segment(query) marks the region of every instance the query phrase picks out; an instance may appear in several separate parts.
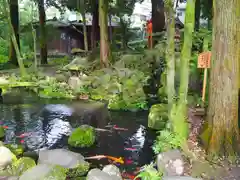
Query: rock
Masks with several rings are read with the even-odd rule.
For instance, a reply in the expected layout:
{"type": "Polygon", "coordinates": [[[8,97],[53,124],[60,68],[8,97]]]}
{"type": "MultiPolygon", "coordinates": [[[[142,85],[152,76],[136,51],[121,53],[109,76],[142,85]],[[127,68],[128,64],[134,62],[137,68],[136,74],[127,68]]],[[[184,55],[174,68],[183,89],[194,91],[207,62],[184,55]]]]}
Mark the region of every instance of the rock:
{"type": "Polygon", "coordinates": [[[5,130],[1,125],[0,127],[0,139],[3,139],[5,136],[5,130]]]}
{"type": "Polygon", "coordinates": [[[82,83],[79,77],[75,76],[73,76],[69,78],[68,83],[68,84],[70,87],[71,88],[75,90],[76,90],[80,87],[82,83]]]}
{"type": "Polygon", "coordinates": [[[164,152],[158,155],[157,158],[157,166],[159,171],[163,171],[163,174],[167,176],[176,176],[183,175],[184,171],[184,161],[181,152],[178,150],[172,150],[170,151],[164,152]]]}
{"type": "Polygon", "coordinates": [[[13,144],[6,144],[5,146],[10,149],[11,152],[17,156],[22,155],[24,151],[24,149],[25,149],[23,145],[13,144]]]}
{"type": "Polygon", "coordinates": [[[48,179],[57,180],[66,180],[66,169],[60,166],[56,165],[42,164],[40,164],[36,166],[30,169],[29,169],[20,176],[19,180],[50,180],[48,179]]]}
{"type": "Polygon", "coordinates": [[[3,146],[1,146],[0,149],[0,170],[3,169],[4,169],[8,166],[11,165],[14,160],[16,160],[16,156],[7,148],[3,146]]]}
{"type": "Polygon", "coordinates": [[[36,162],[38,161],[39,157],[39,156],[38,152],[34,151],[27,151],[29,152],[24,152],[22,156],[24,157],[28,157],[32,159],[36,162]]]}
{"type": "Polygon", "coordinates": [[[160,130],[164,129],[165,126],[168,120],[168,109],[167,104],[156,104],[151,107],[150,112],[148,118],[148,127],[153,129],[160,130]]]}
{"type": "Polygon", "coordinates": [[[166,176],[165,178],[164,176],[162,180],[203,180],[199,178],[194,178],[189,176],[166,176]]]}
{"type": "Polygon", "coordinates": [[[15,162],[14,162],[12,167],[14,174],[15,175],[19,176],[23,174],[23,173],[29,169],[34,167],[35,165],[36,167],[36,164],[34,160],[28,157],[23,157],[21,158],[15,162]]]}
{"type": "Polygon", "coordinates": [[[79,148],[88,147],[92,146],[95,142],[96,138],[96,134],[94,128],[90,126],[86,125],[82,125],[74,130],[70,136],[68,140],[68,143],[70,146],[79,148]]]}
{"type": "Polygon", "coordinates": [[[67,173],[68,177],[77,177],[86,174],[89,169],[89,163],[85,161],[83,156],[80,154],[76,153],[63,149],[55,149],[53,150],[44,150],[39,152],[39,157],[38,164],[42,164],[59,165],[67,169],[67,173]]]}
{"type": "Polygon", "coordinates": [[[0,180],[19,180],[19,177],[15,176],[0,176],[0,180]]]}
{"type": "Polygon", "coordinates": [[[90,170],[88,173],[86,180],[116,180],[120,179],[118,177],[114,175],[112,176],[107,173],[95,168],[95,169],[90,170]]]}
{"type": "Polygon", "coordinates": [[[121,173],[119,169],[119,168],[114,165],[108,165],[104,166],[104,167],[102,171],[110,175],[111,176],[116,176],[116,180],[118,179],[121,180],[122,178],[121,173]]]}

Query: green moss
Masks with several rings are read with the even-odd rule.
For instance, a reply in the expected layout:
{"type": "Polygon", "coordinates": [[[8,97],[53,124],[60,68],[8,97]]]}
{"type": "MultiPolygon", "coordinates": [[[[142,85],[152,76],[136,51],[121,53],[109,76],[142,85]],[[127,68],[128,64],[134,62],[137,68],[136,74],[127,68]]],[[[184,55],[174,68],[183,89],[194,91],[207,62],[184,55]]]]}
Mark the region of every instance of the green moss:
{"type": "Polygon", "coordinates": [[[153,129],[160,130],[164,129],[168,120],[168,111],[167,107],[168,108],[167,104],[156,104],[151,107],[150,112],[148,118],[148,127],[153,129]]]}
{"type": "Polygon", "coordinates": [[[24,151],[24,147],[21,145],[14,144],[16,145],[14,145],[10,144],[6,144],[8,145],[4,145],[11,150],[11,152],[17,156],[18,156],[22,155],[24,151]]]}
{"type": "Polygon", "coordinates": [[[75,179],[82,176],[86,175],[88,171],[90,166],[89,167],[89,163],[85,162],[87,163],[81,164],[80,164],[75,168],[68,169],[67,176],[69,178],[73,178],[75,179]]]}
{"type": "Polygon", "coordinates": [[[96,138],[96,134],[94,128],[90,126],[84,125],[82,125],[74,130],[68,140],[68,144],[73,147],[80,147],[78,148],[88,147],[92,146],[95,142],[96,138]]]}
{"type": "Polygon", "coordinates": [[[5,134],[5,130],[1,125],[0,127],[0,139],[4,138],[5,134]]]}
{"type": "Polygon", "coordinates": [[[21,158],[13,163],[12,168],[15,172],[13,175],[15,175],[19,176],[23,174],[24,172],[33,167],[37,165],[36,164],[34,160],[28,157],[24,157],[22,158],[21,158]]]}

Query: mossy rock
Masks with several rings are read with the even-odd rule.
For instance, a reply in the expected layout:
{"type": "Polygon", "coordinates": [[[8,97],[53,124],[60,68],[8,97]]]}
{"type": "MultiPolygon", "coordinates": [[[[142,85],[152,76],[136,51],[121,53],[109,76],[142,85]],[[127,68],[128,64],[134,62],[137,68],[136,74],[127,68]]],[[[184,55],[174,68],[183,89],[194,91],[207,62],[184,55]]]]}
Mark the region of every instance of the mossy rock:
{"type": "Polygon", "coordinates": [[[151,107],[150,112],[148,118],[148,127],[153,129],[160,130],[164,129],[168,120],[168,105],[166,104],[156,104],[151,107]]]}
{"type": "Polygon", "coordinates": [[[13,163],[12,168],[14,172],[13,176],[14,175],[15,175],[19,176],[23,174],[24,172],[33,167],[37,165],[36,164],[34,160],[28,157],[23,157],[17,160],[17,161],[13,163]]]}
{"type": "Polygon", "coordinates": [[[0,139],[3,139],[5,136],[5,130],[1,125],[0,127],[0,139]]]}
{"type": "Polygon", "coordinates": [[[92,146],[95,142],[96,138],[96,133],[93,127],[86,125],[82,125],[74,130],[71,135],[68,139],[68,144],[73,147],[81,148],[88,147],[92,146]]]}
{"type": "Polygon", "coordinates": [[[67,177],[69,178],[73,178],[75,179],[82,176],[86,175],[90,167],[89,163],[83,163],[85,164],[80,164],[75,168],[68,169],[67,173],[67,177]]]}
{"type": "Polygon", "coordinates": [[[58,165],[53,165],[41,164],[29,169],[20,176],[19,180],[66,180],[66,174],[67,170],[64,168],[58,165]]]}
{"type": "Polygon", "coordinates": [[[24,152],[24,146],[23,145],[13,144],[6,144],[5,146],[11,150],[11,152],[17,156],[19,156],[23,154],[24,152]]]}

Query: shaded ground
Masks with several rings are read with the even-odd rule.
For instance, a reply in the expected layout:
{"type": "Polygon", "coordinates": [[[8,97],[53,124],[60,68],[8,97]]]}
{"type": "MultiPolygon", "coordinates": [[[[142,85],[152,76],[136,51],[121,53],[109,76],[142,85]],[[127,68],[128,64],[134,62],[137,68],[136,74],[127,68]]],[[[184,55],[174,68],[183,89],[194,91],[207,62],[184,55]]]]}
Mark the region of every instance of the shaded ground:
{"type": "Polygon", "coordinates": [[[223,161],[220,161],[220,163],[210,162],[206,160],[206,156],[205,152],[199,145],[199,137],[201,130],[201,129],[203,122],[203,116],[195,115],[200,113],[199,112],[199,111],[196,112],[196,108],[189,108],[188,117],[189,117],[190,133],[188,141],[189,146],[192,151],[196,154],[199,159],[198,161],[192,162],[191,163],[190,171],[187,173],[189,173],[194,177],[201,177],[205,180],[240,180],[240,165],[231,165],[227,162],[223,161]]]}

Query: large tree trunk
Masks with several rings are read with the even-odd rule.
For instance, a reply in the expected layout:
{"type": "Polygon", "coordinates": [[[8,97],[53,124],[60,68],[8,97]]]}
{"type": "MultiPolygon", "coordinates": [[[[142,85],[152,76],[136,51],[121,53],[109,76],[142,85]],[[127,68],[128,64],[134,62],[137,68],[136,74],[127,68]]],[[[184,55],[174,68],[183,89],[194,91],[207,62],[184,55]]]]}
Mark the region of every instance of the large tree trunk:
{"type": "MultiPolygon", "coordinates": [[[[173,4],[172,0],[168,0],[166,4],[165,3],[166,15],[167,23],[166,21],[167,29],[167,43],[166,52],[167,70],[167,83],[168,101],[168,110],[170,114],[172,107],[172,106],[174,102],[175,90],[174,82],[175,78],[175,17],[174,13],[173,4]]],[[[170,115],[169,113],[169,118],[171,118],[170,115]]]]}
{"type": "Polygon", "coordinates": [[[214,3],[213,36],[212,59],[212,68],[210,74],[209,106],[207,116],[208,125],[210,134],[208,148],[208,153],[210,154],[230,156],[234,155],[238,148],[239,144],[238,115],[238,100],[239,78],[239,65],[240,55],[239,51],[240,47],[240,35],[239,31],[240,27],[240,14],[239,10],[240,4],[240,0],[215,0],[214,3]]]}
{"type": "MultiPolygon", "coordinates": [[[[165,26],[165,21],[164,8],[164,4],[163,0],[151,0],[152,4],[152,17],[153,29],[153,33],[157,33],[163,31],[165,26]]],[[[157,41],[156,40],[152,43],[155,45],[157,41]]]]}
{"type": "Polygon", "coordinates": [[[91,46],[92,50],[96,48],[97,42],[97,37],[99,30],[99,11],[98,2],[97,0],[93,0],[92,3],[93,7],[92,18],[92,22],[91,37],[91,46]]]}
{"type": "Polygon", "coordinates": [[[47,49],[46,34],[47,36],[46,31],[46,26],[45,28],[46,21],[46,17],[44,5],[44,0],[39,0],[38,3],[39,18],[40,28],[40,52],[41,64],[46,64],[48,63],[47,58],[47,49]]]}
{"type": "Polygon", "coordinates": [[[108,23],[107,19],[108,7],[108,1],[106,0],[99,0],[99,12],[100,30],[100,58],[101,64],[103,67],[107,67],[109,66],[109,62],[111,57],[111,53],[109,45],[108,32],[108,23]]]}
{"type": "MultiPolygon", "coordinates": [[[[14,32],[16,39],[19,50],[20,48],[19,31],[19,13],[18,0],[11,0],[9,1],[10,5],[10,13],[11,21],[14,31],[14,32]]],[[[10,38],[11,44],[10,43],[9,59],[11,62],[13,64],[17,66],[18,66],[18,64],[16,52],[12,39],[13,38],[10,38]]]]}

